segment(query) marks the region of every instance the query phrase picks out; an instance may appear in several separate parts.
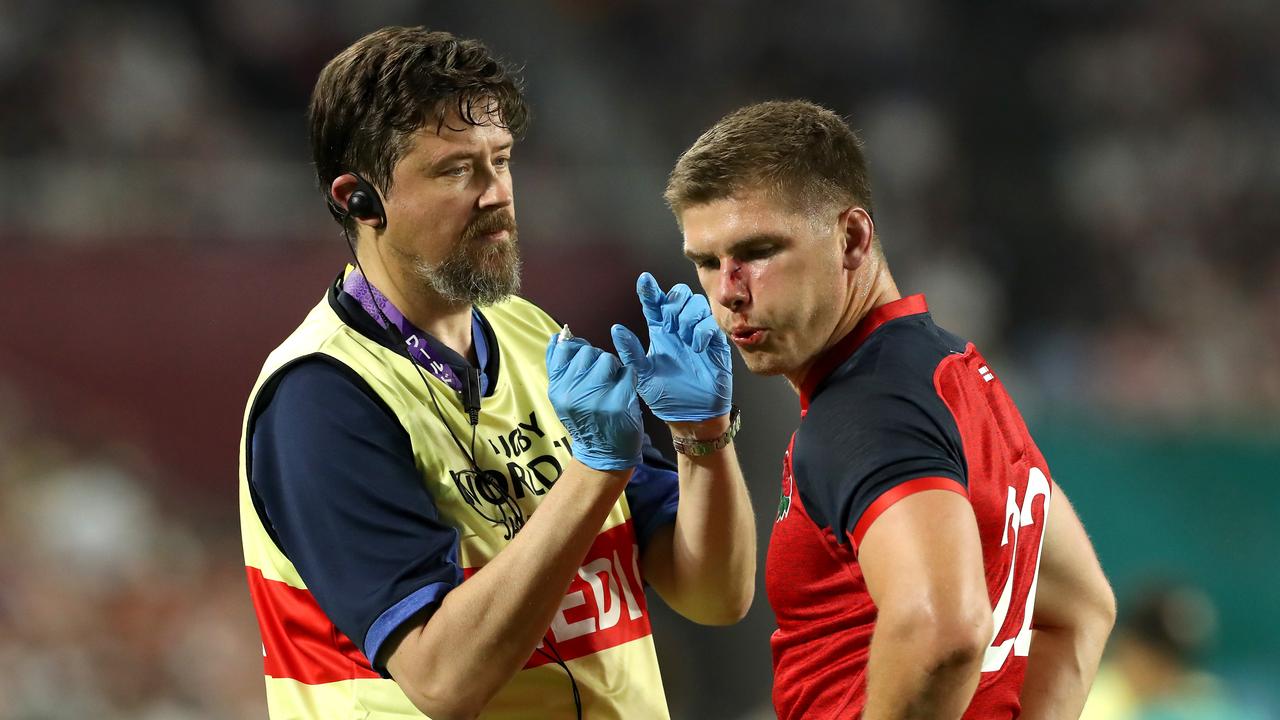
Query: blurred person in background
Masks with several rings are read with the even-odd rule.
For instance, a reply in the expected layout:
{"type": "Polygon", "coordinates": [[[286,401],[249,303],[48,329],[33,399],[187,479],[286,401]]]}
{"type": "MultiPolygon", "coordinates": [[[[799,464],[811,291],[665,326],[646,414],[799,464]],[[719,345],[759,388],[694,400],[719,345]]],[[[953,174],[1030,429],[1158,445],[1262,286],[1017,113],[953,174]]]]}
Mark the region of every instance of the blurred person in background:
{"type": "Polygon", "coordinates": [[[676,447],[705,440],[715,448],[682,455],[677,470],[653,450],[642,430],[635,370],[559,328],[544,312],[518,296],[519,263],[511,168],[512,147],[527,123],[519,79],[478,42],[420,28],[391,27],[369,34],[327,63],[316,84],[310,110],[312,151],[321,188],[356,257],[294,333],[268,357],[247,405],[241,460],[242,534],[250,588],[262,635],[268,702],[273,717],[346,718],[354,716],[662,718],[668,714],[645,602],[646,583],[683,616],[704,624],[731,624],[745,615],[754,593],[754,522],[733,447],[728,343],[708,321],[710,308],[675,292],[648,296],[646,308],[669,323],[652,331],[640,391],[655,414],[668,422],[676,447]]]}
{"type": "Polygon", "coordinates": [[[1162,583],[1144,588],[1127,604],[1081,718],[1087,720],[1259,720],[1264,716],[1230,699],[1219,680],[1198,665],[1213,640],[1217,624],[1217,612],[1209,598],[1202,591],[1187,585],[1162,583]]]}
{"type": "Polygon", "coordinates": [[[779,626],[773,637],[775,711],[782,720],[834,718],[1075,718],[1081,710],[1114,618],[1114,600],[1090,542],[1000,381],[974,345],[934,325],[923,295],[901,296],[884,258],[872,219],[871,191],[860,140],[839,116],[811,102],[795,101],[749,105],[721,119],[679,158],[665,194],[684,234],[684,249],[715,308],[715,315],[753,373],[784,376],[801,397],[801,423],[784,458],[782,496],[768,551],[766,587],[779,626]]]}

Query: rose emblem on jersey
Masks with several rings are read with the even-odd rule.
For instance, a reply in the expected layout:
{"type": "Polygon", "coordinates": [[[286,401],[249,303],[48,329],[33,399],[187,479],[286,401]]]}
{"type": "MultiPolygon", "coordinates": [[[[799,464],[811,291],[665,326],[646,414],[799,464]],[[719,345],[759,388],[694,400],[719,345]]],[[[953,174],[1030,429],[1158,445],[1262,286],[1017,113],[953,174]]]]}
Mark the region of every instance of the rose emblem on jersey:
{"type": "Polygon", "coordinates": [[[786,518],[790,510],[792,493],[794,488],[794,484],[791,460],[791,452],[789,448],[784,457],[781,492],[776,521],[774,522],[779,522],[786,518]]]}

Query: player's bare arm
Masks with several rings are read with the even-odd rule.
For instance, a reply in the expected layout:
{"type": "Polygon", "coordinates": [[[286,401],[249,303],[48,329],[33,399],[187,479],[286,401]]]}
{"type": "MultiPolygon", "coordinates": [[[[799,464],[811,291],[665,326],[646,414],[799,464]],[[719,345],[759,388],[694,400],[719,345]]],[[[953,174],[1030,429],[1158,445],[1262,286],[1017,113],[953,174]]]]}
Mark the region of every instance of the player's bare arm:
{"type": "MultiPolygon", "coordinates": [[[[754,516],[734,447],[730,445],[700,457],[679,456],[680,508],[675,523],[658,530],[650,540],[642,559],[645,577],[667,604],[689,620],[708,625],[726,625],[738,622],[748,612],[754,596],[756,557],[754,516]]],[[[689,437],[712,438],[722,436],[729,428],[729,418],[725,416],[701,423],[677,423],[672,426],[673,434],[689,437]]]]}
{"type": "Polygon", "coordinates": [[[1059,487],[1054,483],[1042,549],[1038,586],[1032,621],[1033,632],[1027,671],[1021,694],[1022,717],[1031,720],[1075,719],[1080,716],[1116,615],[1115,599],[1090,542],[1076,514],[1059,487]]]}
{"type": "Polygon", "coordinates": [[[933,490],[912,494],[889,507],[868,529],[857,556],[878,611],[868,665],[866,720],[895,720],[913,718],[935,720],[962,717],[978,684],[984,651],[992,636],[992,614],[983,568],[983,558],[976,522],[968,499],[951,491],[933,490]]]}

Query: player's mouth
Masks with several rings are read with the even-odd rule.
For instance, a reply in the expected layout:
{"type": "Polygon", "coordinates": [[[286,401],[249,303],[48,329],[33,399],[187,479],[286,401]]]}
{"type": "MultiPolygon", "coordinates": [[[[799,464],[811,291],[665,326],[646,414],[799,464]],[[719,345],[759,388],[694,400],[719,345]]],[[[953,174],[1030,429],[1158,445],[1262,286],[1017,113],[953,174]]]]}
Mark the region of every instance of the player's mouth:
{"type": "Polygon", "coordinates": [[[757,347],[764,342],[768,330],[764,328],[744,326],[746,327],[735,327],[730,333],[731,340],[741,349],[749,349],[757,347]]]}
{"type": "Polygon", "coordinates": [[[484,243],[493,243],[502,242],[510,239],[510,232],[505,229],[479,235],[475,239],[478,241],[484,243]]]}

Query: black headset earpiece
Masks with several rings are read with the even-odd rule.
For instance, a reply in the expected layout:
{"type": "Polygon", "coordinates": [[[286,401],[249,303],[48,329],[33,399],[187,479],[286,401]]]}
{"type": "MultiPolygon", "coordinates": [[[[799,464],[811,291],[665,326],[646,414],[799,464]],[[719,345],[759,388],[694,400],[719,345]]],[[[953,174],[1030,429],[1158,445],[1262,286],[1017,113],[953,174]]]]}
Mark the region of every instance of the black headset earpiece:
{"type": "Polygon", "coordinates": [[[387,223],[385,212],[378,194],[371,184],[358,174],[350,173],[356,180],[357,188],[350,194],[345,210],[333,197],[329,198],[330,210],[341,223],[347,217],[358,219],[376,219],[379,227],[385,227],[387,223]]]}

